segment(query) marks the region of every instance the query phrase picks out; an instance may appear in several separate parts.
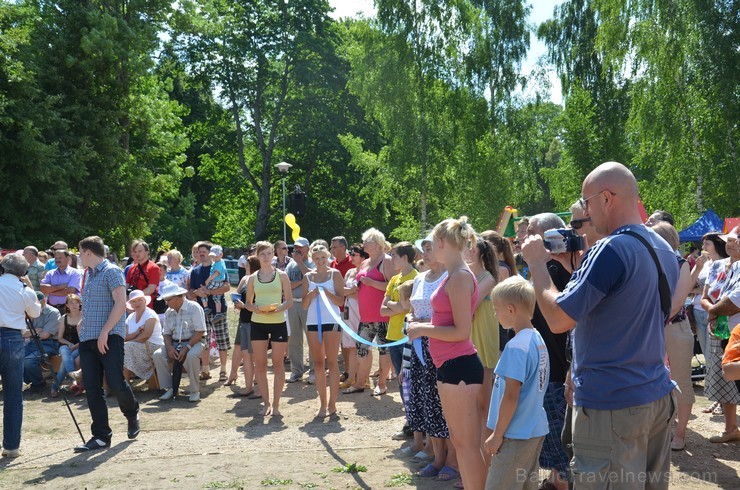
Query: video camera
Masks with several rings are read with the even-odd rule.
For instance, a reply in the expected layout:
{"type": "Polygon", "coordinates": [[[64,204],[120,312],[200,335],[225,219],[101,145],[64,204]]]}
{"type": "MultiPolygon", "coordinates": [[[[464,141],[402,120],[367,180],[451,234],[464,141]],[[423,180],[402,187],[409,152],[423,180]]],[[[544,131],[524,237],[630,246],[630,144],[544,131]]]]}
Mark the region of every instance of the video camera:
{"type": "Polygon", "coordinates": [[[573,229],[551,229],[544,232],[544,245],[550,252],[554,254],[579,251],[585,249],[583,237],[579,236],[573,229]]]}

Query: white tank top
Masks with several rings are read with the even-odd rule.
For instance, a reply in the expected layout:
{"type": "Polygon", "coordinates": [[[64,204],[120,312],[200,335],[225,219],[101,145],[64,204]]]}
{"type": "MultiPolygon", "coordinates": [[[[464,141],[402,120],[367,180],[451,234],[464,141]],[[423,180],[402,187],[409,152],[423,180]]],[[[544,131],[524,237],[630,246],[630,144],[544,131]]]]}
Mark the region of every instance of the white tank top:
{"type": "MultiPolygon", "coordinates": [[[[321,320],[324,325],[332,324],[336,323],[333,317],[322,300],[320,295],[316,298],[311,300],[311,302],[307,311],[307,325],[318,325],[319,323],[316,303],[318,302],[321,311],[321,320]]],[[[320,287],[332,293],[336,294],[332,273],[331,277],[327,281],[320,283],[315,283],[308,279],[308,291],[312,291],[318,287],[320,287]]],[[[331,308],[337,317],[341,317],[339,307],[330,301],[331,308]]]]}

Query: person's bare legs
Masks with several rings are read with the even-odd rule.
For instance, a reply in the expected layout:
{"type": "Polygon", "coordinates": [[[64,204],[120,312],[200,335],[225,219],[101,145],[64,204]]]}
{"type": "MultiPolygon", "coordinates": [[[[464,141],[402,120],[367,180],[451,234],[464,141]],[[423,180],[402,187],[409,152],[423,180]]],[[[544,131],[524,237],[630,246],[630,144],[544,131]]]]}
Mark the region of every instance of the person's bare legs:
{"type": "Polygon", "coordinates": [[[722,403],[723,413],[724,411],[725,427],[725,433],[730,433],[735,431],[738,429],[737,420],[737,416],[736,412],[737,406],[736,404],[722,403]]]}
{"type": "Polygon", "coordinates": [[[457,385],[438,382],[437,385],[445,418],[447,422],[452,442],[458,455],[459,466],[464,486],[473,489],[485,488],[486,474],[487,473],[481,449],[481,430],[479,426],[478,403],[478,394],[481,388],[480,384],[467,385],[463,382],[457,385]]]}
{"type": "MultiPolygon", "coordinates": [[[[341,342],[341,332],[323,332],[324,350],[326,354],[326,359],[325,364],[329,371],[329,397],[327,407],[327,415],[330,416],[337,412],[336,404],[339,392],[339,383],[340,375],[338,361],[339,346],[341,342]]],[[[320,377],[326,378],[316,367],[316,380],[320,377]]],[[[314,363],[318,357],[314,355],[314,363]]]]}
{"type": "Polygon", "coordinates": [[[445,461],[445,465],[455,469],[459,471],[459,466],[457,458],[457,453],[454,445],[449,438],[446,442],[446,446],[447,452],[445,461]]]}
{"type": "Polygon", "coordinates": [[[390,357],[386,350],[386,355],[379,355],[379,373],[377,385],[383,391],[387,390],[387,379],[389,374],[391,370],[392,364],[390,357]]]}
{"type": "Polygon", "coordinates": [[[367,354],[365,357],[357,357],[357,377],[353,386],[356,389],[365,389],[365,384],[370,375],[372,364],[372,348],[368,347],[367,354]]]}
{"type": "MultiPolygon", "coordinates": [[[[316,389],[319,399],[319,409],[314,416],[322,418],[326,416],[327,406],[327,401],[326,384],[324,347],[323,343],[319,343],[318,336],[318,332],[308,331],[306,333],[310,351],[314,362],[315,382],[316,389]]],[[[326,336],[324,333],[323,337],[324,343],[326,340],[326,336]]]]}
{"type": "Polygon", "coordinates": [[[242,361],[243,370],[245,379],[245,388],[242,394],[247,394],[254,390],[254,381],[255,371],[252,356],[248,350],[242,350],[240,353],[242,361]]]}
{"type": "MultiPolygon", "coordinates": [[[[266,416],[271,414],[272,408],[270,404],[269,392],[269,388],[267,384],[267,352],[268,340],[252,341],[253,355],[259,392],[262,398],[264,405],[261,415],[266,416]]],[[[273,343],[273,360],[275,357],[275,348],[273,343]]],[[[282,360],[279,364],[283,367],[282,360]]],[[[277,372],[275,375],[277,382],[277,372]]]]}
{"type": "Polygon", "coordinates": [[[345,364],[345,370],[348,375],[347,380],[349,384],[354,384],[357,374],[357,351],[356,347],[342,347],[342,356],[344,360],[345,364]]]}
{"type": "Polygon", "coordinates": [[[231,366],[230,373],[226,384],[233,384],[238,377],[238,373],[239,365],[242,359],[241,354],[241,349],[239,344],[235,344],[233,347],[231,366]]]}
{"type": "Polygon", "coordinates": [[[677,424],[674,431],[673,438],[675,445],[680,446],[684,446],[687,425],[692,412],[693,404],[677,404],[677,424]]]}
{"type": "MultiPolygon", "coordinates": [[[[285,368],[283,360],[287,352],[288,344],[287,342],[275,342],[273,339],[272,344],[272,358],[274,379],[273,394],[273,400],[271,412],[269,415],[276,416],[280,416],[279,405],[285,382],[285,368]]],[[[261,388],[263,380],[261,378],[259,382],[260,389],[261,388]]],[[[267,382],[265,376],[265,385],[267,382]]]]}
{"type": "Polygon", "coordinates": [[[447,440],[445,439],[427,436],[427,439],[430,440],[434,458],[432,462],[435,468],[440,469],[444,466],[446,458],[446,452],[447,440]]]}
{"type": "Polygon", "coordinates": [[[483,448],[483,443],[493,431],[487,427],[487,421],[493,385],[493,380],[492,371],[489,369],[484,367],[484,377],[478,397],[478,409],[481,432],[481,451],[485,461],[486,467],[490,466],[491,458],[490,453],[483,448]]]}

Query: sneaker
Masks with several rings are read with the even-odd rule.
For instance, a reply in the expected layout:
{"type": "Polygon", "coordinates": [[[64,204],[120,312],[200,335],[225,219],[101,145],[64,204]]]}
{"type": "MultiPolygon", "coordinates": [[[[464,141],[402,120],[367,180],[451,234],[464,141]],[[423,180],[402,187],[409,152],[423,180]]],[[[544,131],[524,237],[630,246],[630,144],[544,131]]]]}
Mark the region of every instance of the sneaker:
{"type": "Polygon", "coordinates": [[[172,399],[174,396],[174,392],[172,388],[168,389],[167,389],[163,395],[159,397],[159,400],[164,401],[172,399]]]}
{"type": "Polygon", "coordinates": [[[128,430],[127,434],[129,439],[134,439],[139,435],[140,429],[139,413],[138,410],[134,417],[128,419],[128,430]]]}
{"type": "Polygon", "coordinates": [[[50,394],[51,398],[57,398],[59,395],[59,389],[56,383],[52,383],[51,390],[50,394]]]}
{"type": "Polygon", "coordinates": [[[404,426],[401,430],[392,435],[392,440],[407,440],[413,438],[413,432],[408,426],[404,426]]]}
{"type": "Polygon", "coordinates": [[[294,383],[299,381],[302,379],[302,375],[300,375],[296,373],[292,373],[286,380],[287,383],[294,383]]]}
{"type": "Polygon", "coordinates": [[[110,442],[97,438],[93,437],[83,445],[79,445],[74,448],[74,452],[79,453],[87,452],[91,451],[110,447],[110,442]]]}
{"type": "Polygon", "coordinates": [[[200,400],[200,393],[198,392],[191,392],[189,396],[189,401],[192,402],[196,402],[200,400]]]}
{"type": "Polygon", "coordinates": [[[20,456],[20,450],[18,449],[8,450],[10,449],[3,449],[2,452],[2,457],[12,458],[16,458],[20,456]]]}
{"type": "Polygon", "coordinates": [[[315,384],[316,380],[315,374],[311,373],[313,374],[310,374],[307,380],[307,384],[311,385],[315,384]]]}

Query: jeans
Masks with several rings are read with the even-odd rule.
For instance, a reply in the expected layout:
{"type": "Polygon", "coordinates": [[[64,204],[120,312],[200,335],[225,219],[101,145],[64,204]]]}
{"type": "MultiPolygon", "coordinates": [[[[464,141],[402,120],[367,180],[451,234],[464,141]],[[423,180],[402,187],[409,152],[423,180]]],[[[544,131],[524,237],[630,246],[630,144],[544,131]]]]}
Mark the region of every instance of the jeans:
{"type": "MultiPolygon", "coordinates": [[[[403,356],[404,344],[389,347],[388,349],[393,367],[397,375],[400,375],[403,361],[403,356]]],[[[404,401],[404,395],[402,387],[399,381],[399,390],[401,394],[402,401],[404,401]]]]}
{"type": "Polygon", "coordinates": [[[696,325],[696,335],[700,344],[702,352],[705,357],[705,359],[709,357],[708,326],[708,312],[694,308],[693,312],[696,325]]]}
{"type": "MultiPolygon", "coordinates": [[[[41,369],[41,354],[35,341],[32,338],[29,343],[25,346],[25,353],[23,378],[24,382],[29,383],[34,387],[43,386],[45,383],[41,369]]],[[[45,353],[49,356],[58,354],[59,343],[53,339],[45,339],[40,341],[45,353]]]]}
{"type": "Polygon", "coordinates": [[[24,341],[19,330],[4,328],[0,328],[0,375],[2,379],[3,413],[3,434],[2,447],[9,450],[14,450],[20,447],[22,421],[23,417],[23,397],[24,341]]]}
{"type": "Polygon", "coordinates": [[[79,347],[81,366],[88,404],[92,420],[91,429],[93,437],[110,442],[112,434],[109,423],[107,406],[103,391],[103,376],[106,376],[112,395],[116,396],[120,410],[128,420],[137,416],[139,405],[129,385],[125,380],[123,375],[124,339],[118,335],[108,335],[108,351],[104,354],[100,353],[97,347],[97,339],[81,342],[79,347]]]}
{"type": "Polygon", "coordinates": [[[72,351],[68,345],[61,345],[59,349],[59,353],[62,358],[62,363],[56,377],[55,383],[58,387],[66,378],[67,374],[75,370],[75,361],[79,356],[79,348],[72,351]]]}

